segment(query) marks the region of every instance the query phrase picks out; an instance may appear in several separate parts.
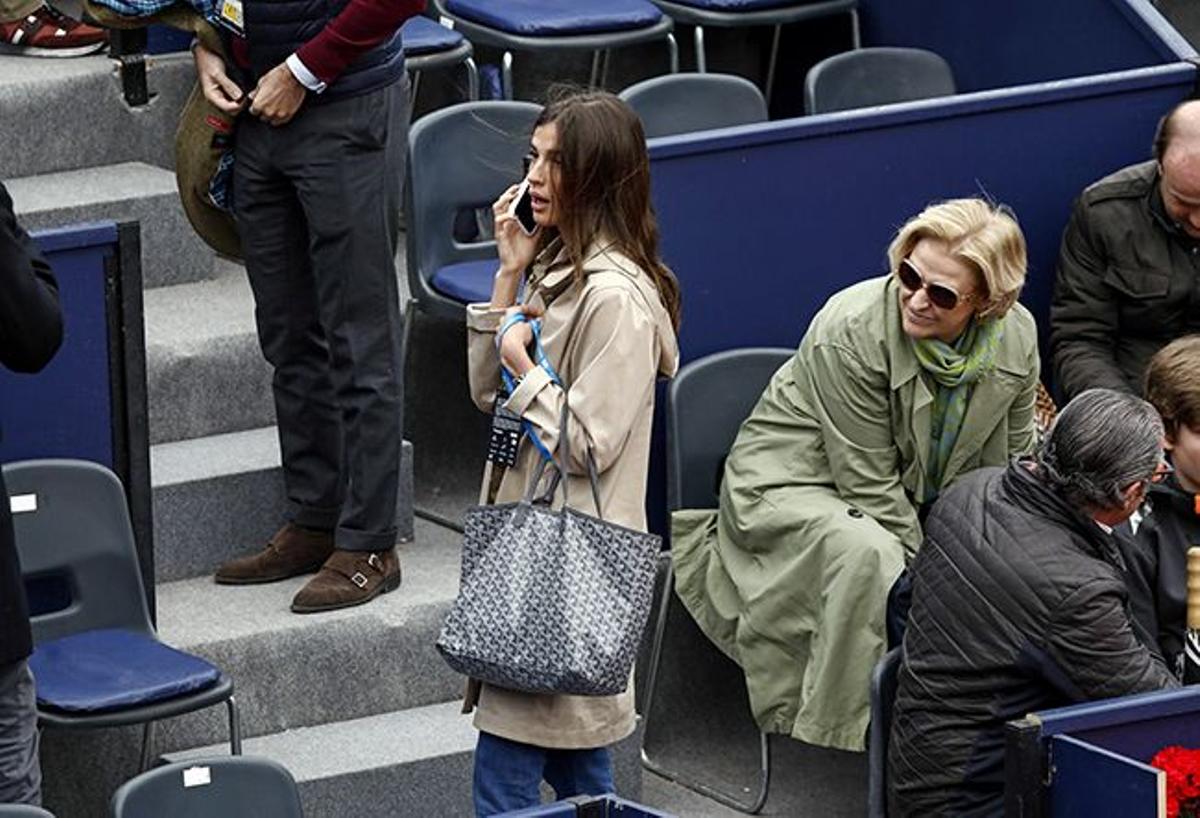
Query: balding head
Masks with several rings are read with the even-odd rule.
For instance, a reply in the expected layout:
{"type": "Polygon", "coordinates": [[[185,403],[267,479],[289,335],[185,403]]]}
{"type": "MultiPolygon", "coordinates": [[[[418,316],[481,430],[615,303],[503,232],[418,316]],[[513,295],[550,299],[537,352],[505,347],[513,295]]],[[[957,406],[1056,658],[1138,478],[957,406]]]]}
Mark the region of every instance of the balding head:
{"type": "Polygon", "coordinates": [[[1169,150],[1173,147],[1187,153],[1200,151],[1200,100],[1188,100],[1177,105],[1160,120],[1155,136],[1154,147],[1154,156],[1160,163],[1165,159],[1169,150]]]}
{"type": "Polygon", "coordinates": [[[1160,191],[1165,209],[1170,218],[1193,239],[1200,240],[1200,101],[1187,101],[1175,107],[1160,123],[1154,146],[1161,174],[1160,191]]]}

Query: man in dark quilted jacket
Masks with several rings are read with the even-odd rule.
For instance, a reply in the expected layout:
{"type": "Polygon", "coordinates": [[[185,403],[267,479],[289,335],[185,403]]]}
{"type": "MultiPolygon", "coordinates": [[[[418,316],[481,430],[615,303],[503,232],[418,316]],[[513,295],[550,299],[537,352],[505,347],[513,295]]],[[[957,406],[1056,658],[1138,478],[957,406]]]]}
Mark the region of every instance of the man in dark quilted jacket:
{"type": "MultiPolygon", "coordinates": [[[[25,596],[13,535],[8,496],[0,473],[0,804],[15,803],[40,804],[40,770],[38,762],[38,735],[33,681],[26,660],[33,647],[25,596]]],[[[0,183],[0,366],[19,372],[34,373],[46,365],[57,351],[63,337],[57,286],[50,267],[13,215],[11,198],[0,183]]]]}
{"type": "Polygon", "coordinates": [[[1004,722],[1044,709],[1178,685],[1146,634],[1131,618],[1124,576],[1125,565],[1111,530],[1141,505],[1148,485],[1166,473],[1161,446],[1163,427],[1155,408],[1137,397],[1108,389],[1085,390],[1065,407],[1035,457],[1014,461],[1006,469],[983,469],[957,481],[938,501],[927,520],[924,543],[913,564],[913,600],[905,638],[888,758],[889,816],[999,816],[1003,814],[1004,722]]]}

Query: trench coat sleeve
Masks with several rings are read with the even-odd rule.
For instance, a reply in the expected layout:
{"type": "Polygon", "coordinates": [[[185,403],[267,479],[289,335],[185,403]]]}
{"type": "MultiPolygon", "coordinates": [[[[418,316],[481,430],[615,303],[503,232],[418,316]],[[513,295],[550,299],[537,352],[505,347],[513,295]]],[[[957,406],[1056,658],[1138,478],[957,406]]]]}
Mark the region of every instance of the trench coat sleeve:
{"type": "Polygon", "coordinates": [[[647,406],[647,392],[654,389],[658,364],[657,324],[632,292],[618,286],[605,286],[591,291],[581,305],[567,364],[558,369],[572,373],[568,397],[560,386],[552,382],[545,370],[538,368],[528,372],[505,406],[532,423],[540,440],[550,452],[558,450],[561,415],[564,399],[569,401],[568,433],[571,459],[565,468],[572,473],[586,473],[585,452],[590,449],[599,474],[611,466],[621,454],[633,427],[647,406]]]}
{"type": "Polygon", "coordinates": [[[1082,200],[1076,204],[1063,238],[1051,309],[1051,354],[1057,389],[1064,403],[1088,388],[1103,387],[1129,393],[1134,388],[1125,379],[1115,360],[1114,340],[1119,332],[1119,306],[1111,291],[1103,282],[1105,267],[1103,248],[1097,245],[1089,224],[1087,209],[1082,200]]]}
{"type": "Polygon", "coordinates": [[[798,383],[806,383],[821,430],[824,447],[834,483],[842,500],[874,519],[902,542],[908,554],[915,553],[921,541],[921,531],[916,512],[901,483],[901,463],[892,428],[888,373],[867,366],[850,347],[832,343],[815,343],[810,354],[797,356],[793,364],[798,369],[793,375],[798,383]]]}
{"type": "Polygon", "coordinates": [[[12,201],[6,189],[0,184],[0,364],[15,371],[29,373],[38,371],[49,362],[61,344],[63,332],[57,285],[49,265],[26,232],[18,224],[13,211],[12,201]]]}
{"type": "Polygon", "coordinates": [[[468,380],[472,399],[479,409],[486,413],[492,412],[500,382],[500,365],[495,343],[495,334],[505,313],[504,309],[492,308],[488,303],[468,304],[466,314],[468,365],[468,380]]]}
{"type": "Polygon", "coordinates": [[[1107,698],[1178,686],[1178,682],[1159,657],[1153,653],[1136,637],[1125,607],[1120,584],[1114,580],[1097,579],[1085,584],[1068,595],[1054,611],[1046,636],[1047,648],[1054,666],[1047,675],[1049,682],[1063,688],[1062,692],[1077,701],[1107,698]]]}

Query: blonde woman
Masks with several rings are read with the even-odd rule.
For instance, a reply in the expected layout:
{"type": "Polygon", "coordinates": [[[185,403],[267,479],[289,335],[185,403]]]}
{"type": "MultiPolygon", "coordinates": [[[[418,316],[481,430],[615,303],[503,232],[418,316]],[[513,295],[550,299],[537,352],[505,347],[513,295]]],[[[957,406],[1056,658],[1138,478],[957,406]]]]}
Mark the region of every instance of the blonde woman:
{"type": "Polygon", "coordinates": [[[813,320],[794,358],[775,375],[737,438],[726,463],[719,510],[676,513],[671,540],[679,595],[708,636],[745,669],[753,714],[764,730],[786,734],[811,744],[862,751],[868,722],[868,674],[886,648],[885,613],[888,591],[922,542],[921,518],[942,489],[958,476],[982,466],[1000,465],[1033,447],[1035,395],[1039,377],[1036,329],[1031,315],[1016,302],[1025,278],[1026,249],[1019,226],[1007,210],[974,198],[933,204],[902,227],[888,249],[890,274],[861,282],[834,295],[813,320]]]}

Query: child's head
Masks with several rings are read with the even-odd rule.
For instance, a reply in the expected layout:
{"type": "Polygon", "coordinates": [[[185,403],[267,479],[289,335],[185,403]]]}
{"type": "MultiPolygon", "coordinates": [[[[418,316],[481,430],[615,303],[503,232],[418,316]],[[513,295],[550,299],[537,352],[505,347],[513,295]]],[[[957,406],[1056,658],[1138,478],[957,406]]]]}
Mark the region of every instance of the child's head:
{"type": "Polygon", "coordinates": [[[1176,340],[1161,349],[1150,361],[1145,376],[1145,398],[1156,408],[1163,420],[1166,434],[1165,448],[1170,451],[1177,478],[1184,487],[1193,492],[1200,492],[1200,335],[1190,335],[1176,340]]]}

